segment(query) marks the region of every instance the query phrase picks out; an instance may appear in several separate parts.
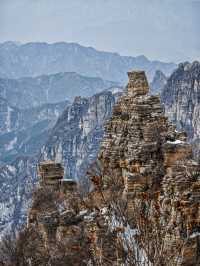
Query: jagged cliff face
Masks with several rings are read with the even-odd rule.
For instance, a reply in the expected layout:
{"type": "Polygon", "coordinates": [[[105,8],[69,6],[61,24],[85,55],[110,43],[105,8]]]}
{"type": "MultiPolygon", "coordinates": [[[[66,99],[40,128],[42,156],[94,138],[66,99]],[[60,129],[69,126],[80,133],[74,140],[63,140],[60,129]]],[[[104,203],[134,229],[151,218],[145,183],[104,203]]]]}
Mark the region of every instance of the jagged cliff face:
{"type": "Polygon", "coordinates": [[[191,64],[189,63],[180,64],[178,68],[171,76],[168,80],[166,85],[163,90],[162,95],[162,100],[165,106],[165,112],[169,119],[176,124],[178,129],[184,129],[187,133],[189,138],[194,141],[199,142],[200,134],[200,125],[199,121],[200,107],[199,103],[200,99],[200,62],[195,62],[191,64]]]}
{"type": "MultiPolygon", "coordinates": [[[[192,150],[191,145],[186,142],[186,134],[177,132],[174,127],[165,116],[159,97],[148,95],[149,87],[144,72],[129,72],[129,82],[127,86],[127,95],[122,96],[114,107],[112,119],[107,123],[105,136],[102,143],[99,155],[99,159],[102,165],[103,181],[109,185],[110,179],[110,187],[116,180],[121,183],[122,192],[121,195],[127,197],[129,223],[134,229],[137,202],[139,202],[144,205],[143,213],[143,217],[150,218],[149,223],[157,223],[159,219],[165,225],[166,229],[165,233],[160,237],[164,244],[163,248],[167,254],[171,254],[173,246],[175,251],[178,246],[184,243],[183,258],[179,260],[180,265],[198,265],[199,261],[198,251],[199,247],[199,241],[198,237],[199,233],[200,215],[199,211],[200,183],[200,166],[196,162],[192,160],[192,150]],[[146,217],[146,211],[150,213],[150,217],[146,217]],[[147,203],[151,198],[152,204],[147,203]]],[[[149,239],[148,244],[154,241],[149,239]]],[[[150,253],[155,251],[150,248],[150,253]]],[[[178,250],[175,256],[178,256],[178,250]]]]}
{"type": "Polygon", "coordinates": [[[111,92],[106,91],[89,98],[85,98],[77,97],[72,105],[67,108],[66,109],[56,123],[46,144],[42,149],[41,154],[41,159],[53,159],[59,162],[62,162],[65,167],[66,176],[73,178],[78,178],[84,175],[87,168],[90,163],[96,160],[100,142],[103,136],[103,126],[105,122],[112,114],[112,108],[117,98],[118,94],[114,94],[111,92]]]}

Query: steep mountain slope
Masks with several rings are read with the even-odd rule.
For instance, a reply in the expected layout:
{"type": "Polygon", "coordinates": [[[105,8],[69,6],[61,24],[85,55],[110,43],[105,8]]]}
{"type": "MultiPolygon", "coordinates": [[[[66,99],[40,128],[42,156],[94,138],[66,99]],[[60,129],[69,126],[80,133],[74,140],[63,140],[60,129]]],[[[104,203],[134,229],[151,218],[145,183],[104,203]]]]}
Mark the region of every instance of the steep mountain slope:
{"type": "Polygon", "coordinates": [[[32,106],[38,106],[45,103],[56,103],[65,100],[73,100],[75,96],[80,95],[86,97],[90,96],[103,90],[117,85],[117,82],[106,81],[100,78],[94,78],[82,76],[73,72],[68,73],[59,73],[51,75],[47,75],[39,76],[34,78],[28,77],[17,79],[4,79],[0,78],[0,96],[8,100],[11,105],[16,106],[20,108],[28,108],[32,106]]]}
{"type": "Polygon", "coordinates": [[[52,74],[60,72],[76,72],[87,76],[100,77],[107,80],[112,80],[124,83],[127,79],[125,72],[131,69],[143,69],[147,72],[149,79],[153,77],[155,70],[159,69],[168,76],[176,66],[172,63],[165,63],[157,61],[150,61],[145,56],[131,57],[118,55],[120,54],[98,51],[90,47],[84,47],[74,43],[65,43],[63,42],[51,44],[43,43],[29,43],[21,45],[11,42],[7,42],[0,44],[0,77],[14,78],[18,78],[26,76],[37,76],[45,74],[52,74]]]}
{"type": "Polygon", "coordinates": [[[104,91],[104,92],[97,94],[90,98],[85,98],[77,97],[72,105],[66,108],[54,127],[46,144],[42,149],[41,155],[41,159],[53,159],[64,164],[66,176],[73,178],[79,178],[83,176],[89,164],[95,160],[98,152],[99,145],[103,135],[103,126],[105,122],[112,114],[112,108],[119,94],[120,93],[114,94],[108,91],[104,91]]]}
{"type": "Polygon", "coordinates": [[[186,62],[179,65],[178,69],[174,72],[168,80],[166,85],[163,90],[162,95],[162,100],[165,106],[165,111],[167,116],[176,124],[178,129],[182,130],[183,128],[187,133],[191,140],[196,140],[200,139],[200,122],[199,124],[200,112],[200,62],[194,62],[191,64],[186,62]]]}
{"type": "Polygon", "coordinates": [[[62,112],[69,104],[68,102],[63,102],[55,104],[45,104],[39,107],[32,108],[26,109],[20,109],[14,108],[9,106],[0,111],[0,115],[2,121],[1,125],[2,125],[0,136],[0,161],[9,163],[17,157],[22,155],[31,156],[38,153],[40,148],[45,142],[51,129],[54,125],[57,119],[62,112]]]}

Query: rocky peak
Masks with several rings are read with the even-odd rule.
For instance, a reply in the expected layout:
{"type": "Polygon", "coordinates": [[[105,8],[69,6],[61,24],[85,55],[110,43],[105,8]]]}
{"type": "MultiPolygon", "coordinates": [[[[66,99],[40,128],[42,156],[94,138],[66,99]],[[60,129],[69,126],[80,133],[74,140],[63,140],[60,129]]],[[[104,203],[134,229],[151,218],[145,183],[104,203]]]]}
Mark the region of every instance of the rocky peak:
{"type": "MultiPolygon", "coordinates": [[[[165,117],[159,96],[148,95],[148,85],[144,72],[129,72],[128,93],[120,98],[113,110],[113,116],[106,126],[106,132],[100,150],[99,157],[102,167],[103,179],[120,180],[123,188],[123,194],[127,196],[129,218],[131,226],[134,226],[134,211],[136,203],[145,195],[149,198],[158,193],[161,197],[154,204],[162,211],[159,215],[160,219],[169,220],[167,225],[170,229],[162,240],[166,243],[166,253],[170,252],[170,248],[175,247],[181,243],[186,242],[182,260],[180,265],[196,265],[198,259],[195,254],[198,250],[199,240],[198,240],[200,216],[198,211],[199,205],[200,188],[199,179],[200,167],[196,162],[192,160],[192,148],[190,144],[186,142],[186,134],[183,132],[177,132],[175,126],[165,117]],[[197,233],[194,237],[194,232],[197,233]]],[[[152,214],[154,211],[154,206],[146,206],[152,214]]]]}
{"type": "Polygon", "coordinates": [[[133,96],[140,95],[144,95],[148,93],[149,91],[149,89],[147,79],[145,75],[144,71],[131,71],[133,72],[128,72],[129,81],[127,87],[128,91],[128,95],[133,96]]]}
{"type": "Polygon", "coordinates": [[[129,74],[128,93],[119,99],[113,110],[113,115],[111,120],[106,126],[106,135],[102,143],[100,155],[100,159],[103,163],[105,170],[111,169],[111,174],[113,175],[112,170],[118,168],[121,177],[125,172],[126,178],[136,180],[141,178],[138,171],[134,176],[132,172],[133,169],[139,169],[143,166],[143,170],[148,175],[148,171],[153,171],[154,175],[152,175],[153,179],[149,178],[146,180],[150,188],[160,180],[160,171],[163,158],[160,155],[161,144],[162,138],[161,133],[165,133],[167,126],[166,120],[162,115],[162,109],[160,104],[159,97],[147,95],[148,89],[148,83],[144,72],[131,72],[129,74]],[[156,160],[152,160],[153,157],[156,160]],[[125,171],[122,170],[123,167],[125,171]]]}

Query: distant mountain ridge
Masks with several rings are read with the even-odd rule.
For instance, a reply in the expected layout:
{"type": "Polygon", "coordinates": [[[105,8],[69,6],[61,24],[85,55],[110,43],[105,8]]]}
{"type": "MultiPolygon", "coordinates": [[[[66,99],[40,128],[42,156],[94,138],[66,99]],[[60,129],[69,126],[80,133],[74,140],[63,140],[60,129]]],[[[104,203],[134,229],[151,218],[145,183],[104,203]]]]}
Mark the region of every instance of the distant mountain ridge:
{"type": "Polygon", "coordinates": [[[58,73],[50,75],[45,75],[34,77],[24,77],[16,79],[0,78],[0,97],[4,98],[13,106],[21,108],[28,108],[48,103],[55,103],[60,102],[66,100],[72,101],[76,96],[80,96],[87,97],[99,92],[105,89],[112,87],[118,86],[118,82],[107,81],[100,78],[90,77],[85,76],[78,74],[74,72],[67,72],[63,73],[58,73]]]}
{"type": "Polygon", "coordinates": [[[132,56],[120,56],[119,54],[110,52],[98,51],[91,47],[85,47],[75,43],[68,43],[62,42],[50,44],[46,43],[37,43],[17,44],[13,42],[0,43],[0,77],[7,78],[18,78],[27,76],[31,76],[33,77],[46,74],[53,74],[61,72],[76,72],[83,75],[102,78],[106,80],[113,80],[124,84],[127,81],[126,72],[132,69],[141,69],[145,70],[149,78],[152,79],[156,70],[161,70],[165,75],[169,76],[176,67],[175,63],[166,63],[158,61],[150,61],[144,56],[130,57],[132,56]]]}

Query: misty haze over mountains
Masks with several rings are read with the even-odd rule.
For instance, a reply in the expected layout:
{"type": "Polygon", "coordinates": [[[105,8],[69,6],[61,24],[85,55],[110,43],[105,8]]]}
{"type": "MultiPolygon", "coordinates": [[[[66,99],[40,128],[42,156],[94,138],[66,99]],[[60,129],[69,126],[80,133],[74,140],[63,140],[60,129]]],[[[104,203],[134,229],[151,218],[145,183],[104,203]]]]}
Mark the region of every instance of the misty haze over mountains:
{"type": "Polygon", "coordinates": [[[0,44],[0,77],[9,78],[17,78],[31,76],[33,77],[46,74],[53,74],[61,72],[75,72],[85,76],[102,78],[105,80],[109,80],[125,84],[127,80],[126,72],[132,69],[142,69],[146,71],[148,77],[152,79],[156,70],[160,70],[167,75],[168,75],[175,69],[176,65],[172,63],[166,63],[159,61],[151,61],[144,56],[133,57],[121,56],[116,53],[104,52],[98,51],[91,47],[85,47],[75,43],[56,43],[52,44],[42,43],[28,43],[23,45],[12,42],[7,42],[0,44]]]}
{"type": "Polygon", "coordinates": [[[130,55],[135,56],[143,54],[151,59],[173,62],[191,61],[199,59],[199,48],[200,44],[199,29],[200,17],[199,19],[200,2],[191,0],[169,0],[165,1],[154,0],[150,1],[142,0],[88,0],[84,1],[80,0],[73,1],[67,0],[60,0],[56,2],[53,0],[38,0],[34,1],[22,0],[2,0],[0,6],[0,42],[12,40],[24,43],[38,41],[51,43],[60,41],[75,42],[87,46],[91,46],[101,50],[117,52],[123,55],[130,55]]]}

